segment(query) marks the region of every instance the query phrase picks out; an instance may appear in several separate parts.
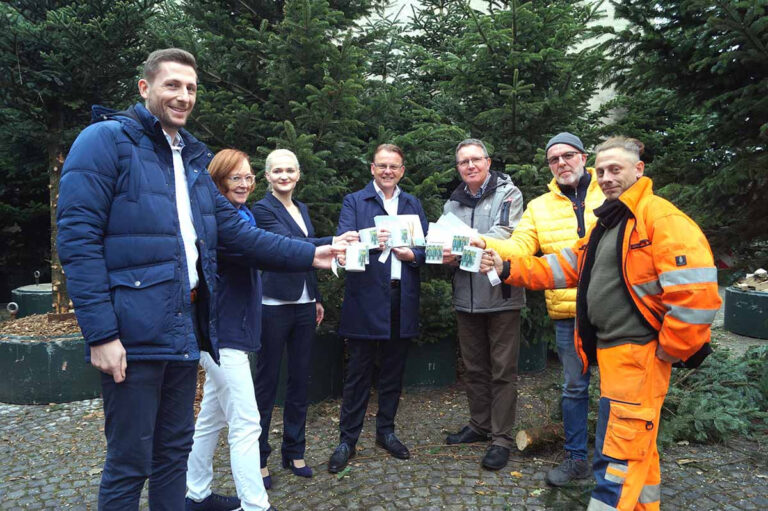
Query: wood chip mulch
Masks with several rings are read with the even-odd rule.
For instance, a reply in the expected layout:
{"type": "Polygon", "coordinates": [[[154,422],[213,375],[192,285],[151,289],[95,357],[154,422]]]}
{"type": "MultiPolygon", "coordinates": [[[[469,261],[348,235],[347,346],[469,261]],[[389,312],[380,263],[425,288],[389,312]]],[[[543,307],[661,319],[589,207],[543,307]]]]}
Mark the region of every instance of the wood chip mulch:
{"type": "Polygon", "coordinates": [[[53,337],[68,334],[77,334],[81,332],[76,319],[69,319],[62,321],[53,321],[49,322],[46,314],[36,314],[17,319],[0,322],[0,335],[36,336],[53,337]]]}

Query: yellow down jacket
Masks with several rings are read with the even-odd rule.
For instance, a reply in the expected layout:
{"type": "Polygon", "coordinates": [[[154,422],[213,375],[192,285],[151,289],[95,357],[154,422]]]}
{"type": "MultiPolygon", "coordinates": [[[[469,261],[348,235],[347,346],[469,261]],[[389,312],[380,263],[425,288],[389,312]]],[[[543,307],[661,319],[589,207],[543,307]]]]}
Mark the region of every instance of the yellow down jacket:
{"type": "MultiPolygon", "coordinates": [[[[511,237],[504,240],[483,237],[488,248],[494,248],[506,260],[517,255],[535,255],[540,251],[544,254],[558,253],[563,248],[572,247],[579,238],[575,204],[561,191],[554,177],[548,185],[548,192],[530,201],[511,237]]],[[[547,310],[553,320],[572,318],[576,317],[576,288],[545,290],[547,310]]],[[[602,205],[605,198],[597,183],[593,168],[586,168],[592,177],[588,186],[584,203],[584,232],[588,232],[596,220],[592,210],[602,205]]]]}

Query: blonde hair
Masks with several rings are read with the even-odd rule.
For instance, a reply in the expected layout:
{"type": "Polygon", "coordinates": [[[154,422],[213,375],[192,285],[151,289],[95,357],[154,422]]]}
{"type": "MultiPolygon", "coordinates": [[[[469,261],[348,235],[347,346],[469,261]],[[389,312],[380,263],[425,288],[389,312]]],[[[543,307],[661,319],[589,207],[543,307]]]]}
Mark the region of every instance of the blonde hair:
{"type": "Polygon", "coordinates": [[[616,148],[620,148],[636,157],[639,161],[644,151],[644,145],[640,140],[623,136],[614,136],[609,138],[595,148],[595,154],[599,153],[603,151],[616,148]]]}
{"type": "Polygon", "coordinates": [[[274,162],[277,158],[284,157],[292,159],[295,164],[296,169],[300,171],[300,166],[298,160],[296,156],[292,151],[285,149],[276,149],[269,153],[265,161],[265,172],[269,172],[272,168],[274,166],[274,162]]]}

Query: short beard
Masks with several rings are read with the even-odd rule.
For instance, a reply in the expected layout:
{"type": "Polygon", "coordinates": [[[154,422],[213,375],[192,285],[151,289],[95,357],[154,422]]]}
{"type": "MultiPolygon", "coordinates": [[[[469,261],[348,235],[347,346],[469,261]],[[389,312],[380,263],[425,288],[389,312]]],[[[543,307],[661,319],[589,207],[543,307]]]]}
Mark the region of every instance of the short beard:
{"type": "Polygon", "coordinates": [[[186,120],[180,124],[175,121],[173,121],[170,117],[166,116],[164,110],[161,108],[155,108],[153,103],[147,100],[145,104],[147,110],[155,116],[159,120],[162,127],[165,128],[170,128],[178,130],[184,127],[186,123],[186,120]]]}

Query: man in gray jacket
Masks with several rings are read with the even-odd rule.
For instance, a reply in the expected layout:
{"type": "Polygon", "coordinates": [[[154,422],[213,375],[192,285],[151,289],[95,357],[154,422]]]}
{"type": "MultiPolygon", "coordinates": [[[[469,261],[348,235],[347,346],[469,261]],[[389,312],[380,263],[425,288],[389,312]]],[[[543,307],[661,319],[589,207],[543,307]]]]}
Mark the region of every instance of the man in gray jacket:
{"type": "MultiPolygon", "coordinates": [[[[493,287],[485,274],[467,272],[456,269],[453,281],[453,303],[457,316],[459,341],[465,370],[464,378],[470,409],[470,422],[457,433],[449,435],[446,439],[446,444],[453,444],[492,441],[482,460],[482,466],[495,471],[506,466],[513,441],[517,396],[517,371],[520,336],[520,310],[525,304],[524,290],[503,284],[493,287]]],[[[491,161],[484,143],[477,139],[467,139],[458,144],[456,151],[456,165],[462,181],[444,206],[444,213],[452,213],[483,235],[503,239],[510,237],[523,212],[523,199],[520,191],[506,174],[490,170],[491,161]]],[[[444,250],[444,263],[455,267],[459,264],[449,250],[444,250]]]]}

